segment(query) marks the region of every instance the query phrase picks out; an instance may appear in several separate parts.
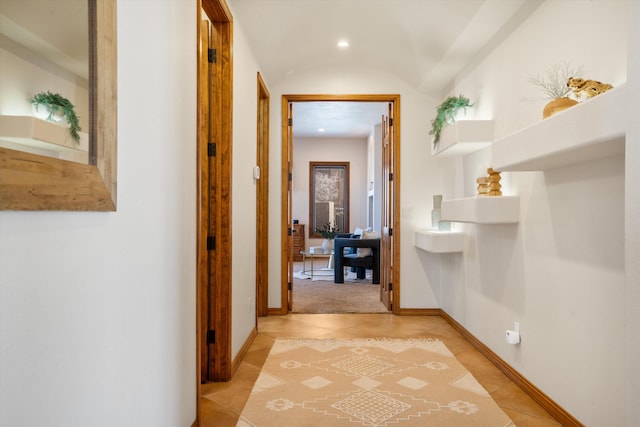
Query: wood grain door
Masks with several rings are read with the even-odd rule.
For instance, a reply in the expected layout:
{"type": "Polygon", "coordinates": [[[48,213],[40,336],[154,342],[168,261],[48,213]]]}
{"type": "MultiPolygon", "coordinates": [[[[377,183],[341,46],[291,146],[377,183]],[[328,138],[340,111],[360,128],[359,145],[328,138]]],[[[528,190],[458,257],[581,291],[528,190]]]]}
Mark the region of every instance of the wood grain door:
{"type": "Polygon", "coordinates": [[[198,291],[198,337],[200,376],[201,382],[230,380],[232,373],[231,344],[231,191],[232,114],[231,101],[232,76],[231,71],[231,14],[223,0],[202,0],[203,15],[200,21],[200,30],[198,68],[198,222],[197,269],[198,291]]]}
{"type": "Polygon", "coordinates": [[[383,146],[382,151],[382,211],[381,246],[381,268],[380,301],[386,306],[388,310],[392,310],[393,306],[392,289],[393,284],[394,254],[393,234],[394,204],[394,189],[393,174],[394,170],[393,121],[393,104],[389,103],[388,115],[383,116],[381,125],[383,146]]]}

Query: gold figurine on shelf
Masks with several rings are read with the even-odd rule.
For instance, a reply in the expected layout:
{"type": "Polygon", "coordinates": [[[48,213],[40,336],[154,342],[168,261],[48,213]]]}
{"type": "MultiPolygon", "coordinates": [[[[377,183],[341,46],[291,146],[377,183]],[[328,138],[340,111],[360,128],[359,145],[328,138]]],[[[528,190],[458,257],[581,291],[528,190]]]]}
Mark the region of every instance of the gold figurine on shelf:
{"type": "Polygon", "coordinates": [[[487,170],[489,182],[489,189],[488,196],[502,196],[500,180],[501,179],[500,172],[496,171],[492,168],[488,168],[487,170]]]}
{"type": "Polygon", "coordinates": [[[478,196],[488,196],[489,190],[489,178],[487,177],[480,177],[476,179],[477,183],[477,188],[478,196]]]}
{"type": "Polygon", "coordinates": [[[477,188],[478,196],[502,196],[500,180],[501,179],[500,172],[496,171],[492,168],[488,168],[487,171],[488,176],[482,177],[477,178],[477,188]]]}

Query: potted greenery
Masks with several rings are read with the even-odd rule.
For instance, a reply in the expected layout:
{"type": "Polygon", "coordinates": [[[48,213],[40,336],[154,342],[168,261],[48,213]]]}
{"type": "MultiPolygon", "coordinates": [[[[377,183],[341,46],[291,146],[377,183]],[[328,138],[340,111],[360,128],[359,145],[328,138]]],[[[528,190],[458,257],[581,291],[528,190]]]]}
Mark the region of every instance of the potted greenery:
{"type": "Polygon", "coordinates": [[[558,112],[566,109],[578,103],[579,102],[567,96],[571,93],[571,89],[567,84],[569,78],[573,76],[578,76],[582,74],[582,68],[575,69],[571,68],[567,62],[562,63],[553,64],[543,77],[530,77],[529,80],[530,83],[541,88],[544,94],[546,99],[551,100],[545,106],[543,112],[543,118],[546,118],[558,112]]]}
{"type": "Polygon", "coordinates": [[[334,242],[333,241],[338,233],[338,229],[334,225],[330,223],[325,223],[321,228],[317,228],[316,232],[322,235],[324,239],[322,246],[324,251],[329,252],[333,250],[333,246],[334,242]]]}
{"type": "Polygon", "coordinates": [[[76,143],[80,142],[79,130],[81,130],[78,118],[74,110],[74,106],[68,99],[57,93],[48,91],[35,94],[30,100],[35,112],[44,113],[44,118],[49,121],[60,121],[63,117],[69,126],[69,132],[72,138],[76,143]]]}
{"type": "Polygon", "coordinates": [[[431,122],[432,128],[429,134],[434,136],[434,146],[437,144],[440,138],[440,134],[444,127],[455,122],[456,116],[461,110],[466,112],[466,108],[473,106],[469,99],[461,95],[456,96],[451,96],[445,99],[445,101],[438,106],[436,110],[437,112],[436,117],[431,122]]]}

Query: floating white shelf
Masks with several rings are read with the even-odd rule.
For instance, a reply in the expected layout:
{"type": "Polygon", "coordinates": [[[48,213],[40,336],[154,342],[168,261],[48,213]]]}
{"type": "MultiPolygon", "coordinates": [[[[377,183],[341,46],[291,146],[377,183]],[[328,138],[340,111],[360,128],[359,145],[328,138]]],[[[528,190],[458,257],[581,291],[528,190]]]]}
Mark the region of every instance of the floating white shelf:
{"type": "Polygon", "coordinates": [[[72,139],[66,126],[59,125],[30,116],[18,116],[2,115],[0,118],[0,140],[22,145],[48,150],[60,152],[71,152],[88,151],[88,133],[80,133],[81,140],[79,144],[72,139]]]}
{"type": "Polygon", "coordinates": [[[445,157],[458,156],[473,152],[486,147],[490,145],[494,137],[494,124],[493,120],[459,120],[447,126],[442,130],[439,142],[434,146],[431,142],[431,153],[433,157],[445,157]]]}
{"type": "Polygon", "coordinates": [[[425,251],[435,253],[449,253],[462,252],[464,244],[464,236],[462,232],[450,231],[426,230],[415,231],[414,238],[414,246],[425,251]]]}
{"type": "Polygon", "coordinates": [[[486,224],[499,224],[518,223],[520,215],[520,201],[519,196],[482,196],[480,197],[474,197],[457,199],[443,200],[441,210],[441,219],[447,221],[486,224]]]}
{"type": "Polygon", "coordinates": [[[522,130],[493,142],[492,147],[492,168],[501,171],[540,171],[625,154],[625,129],[627,122],[629,89],[625,85],[621,85],[606,92],[567,109],[522,130]]]}

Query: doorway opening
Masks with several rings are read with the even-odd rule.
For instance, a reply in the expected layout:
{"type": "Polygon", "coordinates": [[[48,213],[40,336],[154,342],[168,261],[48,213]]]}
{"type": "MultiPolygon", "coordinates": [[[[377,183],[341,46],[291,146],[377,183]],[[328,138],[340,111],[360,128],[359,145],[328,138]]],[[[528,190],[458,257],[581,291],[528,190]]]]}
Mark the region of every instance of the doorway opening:
{"type": "MultiPolygon", "coordinates": [[[[364,189],[351,200],[358,200],[363,217],[358,221],[379,229],[381,255],[379,296],[381,301],[387,309],[397,314],[399,310],[399,293],[400,289],[399,276],[399,181],[399,95],[283,95],[282,152],[282,245],[283,249],[281,295],[281,314],[286,314],[293,309],[294,256],[299,254],[299,246],[294,247],[295,230],[300,228],[300,218],[294,218],[293,201],[294,192],[301,194],[298,190],[307,191],[304,184],[302,189],[294,188],[294,174],[308,174],[306,170],[294,169],[294,138],[296,123],[294,104],[302,103],[353,103],[362,106],[375,103],[384,105],[384,114],[380,114],[379,138],[380,166],[373,178],[365,178],[364,189]],[[380,203],[369,202],[368,194],[369,186],[378,186],[380,203]],[[367,206],[380,205],[379,221],[375,221],[375,213],[367,214],[367,206]]],[[[315,230],[305,230],[305,239],[314,234],[315,230]]],[[[339,160],[340,153],[336,152],[333,160],[339,160]]],[[[304,248],[308,249],[309,243],[304,248]]],[[[354,230],[343,230],[349,232],[354,230]]]]}

